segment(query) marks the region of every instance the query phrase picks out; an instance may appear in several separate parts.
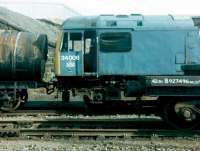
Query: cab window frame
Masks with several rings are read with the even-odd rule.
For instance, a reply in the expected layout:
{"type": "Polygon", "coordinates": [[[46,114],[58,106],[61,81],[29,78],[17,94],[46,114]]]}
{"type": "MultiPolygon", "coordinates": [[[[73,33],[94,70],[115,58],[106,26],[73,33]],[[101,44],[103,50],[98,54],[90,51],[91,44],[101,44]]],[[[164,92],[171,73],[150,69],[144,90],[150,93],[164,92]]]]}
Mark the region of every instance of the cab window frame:
{"type": "Polygon", "coordinates": [[[132,50],[132,36],[131,32],[126,31],[120,32],[119,31],[115,32],[105,31],[107,32],[104,32],[100,33],[99,40],[99,48],[101,52],[109,53],[114,52],[122,52],[120,53],[124,52],[128,52],[132,50]],[[123,44],[126,42],[128,44],[123,44]],[[110,48],[109,50],[109,46],[110,44],[110,48]],[[106,41],[107,39],[107,43],[106,41]]]}
{"type": "Polygon", "coordinates": [[[67,52],[71,51],[80,52],[82,51],[83,43],[83,34],[82,32],[72,31],[67,31],[63,33],[63,35],[61,45],[61,52],[67,52]],[[80,34],[80,37],[82,38],[78,39],[73,39],[75,38],[71,35],[75,35],[76,34],[80,34]],[[79,42],[80,47],[79,45],[78,48],[79,46],[79,49],[75,49],[76,45],[78,45],[79,42]]]}

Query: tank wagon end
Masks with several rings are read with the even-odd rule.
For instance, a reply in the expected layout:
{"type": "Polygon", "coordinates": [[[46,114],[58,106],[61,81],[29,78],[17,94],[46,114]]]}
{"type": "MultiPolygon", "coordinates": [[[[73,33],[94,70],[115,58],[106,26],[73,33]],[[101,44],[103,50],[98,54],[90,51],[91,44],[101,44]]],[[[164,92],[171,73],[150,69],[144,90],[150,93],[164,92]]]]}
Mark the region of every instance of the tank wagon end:
{"type": "Polygon", "coordinates": [[[48,48],[47,47],[47,36],[41,34],[37,35],[27,32],[5,31],[1,30],[0,33],[0,97],[1,109],[5,111],[10,111],[14,110],[19,106],[21,102],[26,102],[28,98],[27,88],[36,88],[42,84],[42,79],[44,74],[45,68],[45,64],[47,57],[48,48]]]}

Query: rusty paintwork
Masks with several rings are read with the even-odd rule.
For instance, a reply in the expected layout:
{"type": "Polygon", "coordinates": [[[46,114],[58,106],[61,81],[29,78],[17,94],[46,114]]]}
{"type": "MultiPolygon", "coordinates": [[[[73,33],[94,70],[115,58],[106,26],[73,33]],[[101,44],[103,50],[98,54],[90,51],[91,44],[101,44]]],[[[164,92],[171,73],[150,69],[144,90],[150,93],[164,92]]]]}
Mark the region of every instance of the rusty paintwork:
{"type": "Polygon", "coordinates": [[[55,58],[54,62],[55,70],[55,74],[58,75],[60,74],[60,52],[63,36],[61,32],[60,32],[57,37],[56,47],[55,52],[55,58]]]}
{"type": "Polygon", "coordinates": [[[5,31],[1,30],[3,31],[0,31],[0,81],[11,80],[19,81],[24,80],[41,80],[43,76],[45,68],[45,62],[47,58],[47,40],[46,35],[39,35],[37,36],[31,33],[27,32],[5,31]]]}

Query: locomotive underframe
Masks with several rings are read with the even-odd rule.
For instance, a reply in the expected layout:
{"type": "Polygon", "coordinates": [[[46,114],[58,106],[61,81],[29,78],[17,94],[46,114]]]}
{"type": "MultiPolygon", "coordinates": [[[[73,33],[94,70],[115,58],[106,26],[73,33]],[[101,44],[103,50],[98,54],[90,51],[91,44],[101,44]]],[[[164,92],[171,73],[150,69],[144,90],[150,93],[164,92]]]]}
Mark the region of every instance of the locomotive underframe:
{"type": "Polygon", "coordinates": [[[63,97],[64,101],[69,101],[70,91],[72,95],[82,95],[84,101],[88,104],[105,104],[109,102],[122,102],[132,104],[136,107],[135,110],[137,112],[143,113],[142,110],[144,110],[145,114],[152,114],[153,110],[155,115],[156,114],[160,116],[172,125],[179,128],[192,128],[198,124],[199,124],[200,106],[200,76],[134,76],[102,76],[98,78],[90,76],[92,77],[58,77],[58,87],[63,93],[63,97]],[[150,107],[154,108],[148,113],[145,113],[148,111],[145,109],[150,107]],[[166,83],[166,79],[171,80],[166,83]]]}
{"type": "MultiPolygon", "coordinates": [[[[56,78],[58,78],[58,88],[61,90],[68,90],[75,89],[78,93],[80,89],[80,92],[96,89],[99,90],[99,89],[103,89],[109,91],[109,88],[120,93],[121,95],[122,93],[127,97],[131,97],[154,96],[200,96],[200,76],[102,76],[97,78],[97,77],[90,76],[80,77],[63,77],[61,76],[56,78]],[[168,82],[165,82],[167,78],[168,82]]],[[[115,97],[120,95],[116,93],[112,96],[115,97]]]]}

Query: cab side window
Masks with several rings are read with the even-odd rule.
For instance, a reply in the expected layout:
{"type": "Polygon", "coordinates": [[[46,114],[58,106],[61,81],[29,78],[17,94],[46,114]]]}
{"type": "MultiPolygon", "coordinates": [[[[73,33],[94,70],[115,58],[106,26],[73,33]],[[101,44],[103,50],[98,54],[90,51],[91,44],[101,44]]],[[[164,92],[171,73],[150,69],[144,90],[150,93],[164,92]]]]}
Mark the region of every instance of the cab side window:
{"type": "Polygon", "coordinates": [[[76,33],[78,32],[72,33],[67,34],[69,33],[67,32],[65,32],[63,36],[63,40],[62,47],[61,51],[69,51],[67,50],[72,51],[81,51],[82,49],[82,33],[76,33]]]}
{"type": "Polygon", "coordinates": [[[69,47],[69,51],[81,51],[82,49],[82,33],[70,33],[70,37],[68,45],[69,47]]]}
{"type": "Polygon", "coordinates": [[[100,51],[105,52],[126,52],[130,51],[132,46],[131,33],[127,32],[105,32],[107,33],[102,33],[100,36],[100,51]]]}

